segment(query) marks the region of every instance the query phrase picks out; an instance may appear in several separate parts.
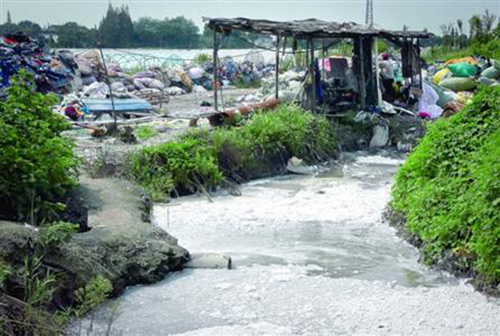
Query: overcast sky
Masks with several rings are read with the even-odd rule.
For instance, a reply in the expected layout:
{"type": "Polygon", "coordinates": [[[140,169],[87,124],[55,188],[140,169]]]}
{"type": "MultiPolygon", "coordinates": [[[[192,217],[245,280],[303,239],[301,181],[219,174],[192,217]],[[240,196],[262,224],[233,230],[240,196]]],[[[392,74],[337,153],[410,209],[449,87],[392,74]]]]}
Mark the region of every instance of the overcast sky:
{"type": "MultiPolygon", "coordinates": [[[[156,18],[162,18],[182,15],[191,19],[201,27],[203,17],[243,17],[281,20],[315,18],[339,22],[352,21],[363,23],[365,18],[365,0],[221,0],[217,1],[201,0],[112,0],[112,4],[117,6],[127,4],[133,20],[145,16],[156,18]]],[[[500,14],[500,0],[374,0],[374,16],[376,25],[388,29],[401,29],[405,23],[413,30],[427,29],[437,33],[441,24],[462,19],[466,22],[470,16],[488,9],[498,15],[500,14]]],[[[73,20],[89,27],[98,25],[108,6],[110,0],[0,0],[0,13],[2,22],[6,22],[7,12],[9,10],[13,21],[32,20],[44,26],[50,23],[58,24],[73,20]]]]}

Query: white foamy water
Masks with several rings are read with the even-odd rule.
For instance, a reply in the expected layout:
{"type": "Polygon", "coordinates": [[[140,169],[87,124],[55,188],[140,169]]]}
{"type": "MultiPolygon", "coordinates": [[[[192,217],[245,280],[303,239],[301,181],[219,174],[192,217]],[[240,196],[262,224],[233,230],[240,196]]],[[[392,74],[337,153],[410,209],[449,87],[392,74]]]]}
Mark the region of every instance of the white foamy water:
{"type": "MultiPolygon", "coordinates": [[[[381,215],[389,199],[391,182],[401,160],[378,156],[366,156],[344,166],[342,178],[337,174],[321,174],[324,178],[305,176],[291,176],[255,181],[241,187],[242,197],[217,194],[212,204],[200,196],[181,198],[168,205],[156,206],[154,212],[157,223],[179,239],[179,243],[193,253],[208,252],[226,253],[232,255],[235,270],[187,270],[168,276],[166,280],[155,285],[130,288],[120,299],[120,315],[113,325],[115,332],[125,335],[276,335],[399,334],[432,335],[500,335],[500,304],[476,292],[469,286],[447,274],[430,270],[418,262],[418,252],[396,236],[394,230],[382,221],[381,215]]],[[[103,309],[97,322],[97,334],[105,329],[103,309]]]]}

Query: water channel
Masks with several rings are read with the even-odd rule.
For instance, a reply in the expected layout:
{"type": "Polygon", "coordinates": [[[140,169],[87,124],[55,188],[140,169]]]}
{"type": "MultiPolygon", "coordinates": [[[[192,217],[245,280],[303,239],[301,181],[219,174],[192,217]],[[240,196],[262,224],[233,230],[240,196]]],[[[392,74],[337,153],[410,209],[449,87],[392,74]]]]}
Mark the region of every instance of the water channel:
{"type": "MultiPolygon", "coordinates": [[[[395,230],[382,220],[382,214],[390,198],[390,188],[398,167],[404,160],[386,155],[346,154],[343,163],[314,176],[291,175],[255,181],[242,186],[240,198],[222,192],[214,196],[213,204],[201,196],[182,197],[167,205],[157,205],[153,211],[157,224],[179,239],[179,243],[193,253],[207,252],[230,254],[235,268],[230,270],[196,269],[170,274],[164,281],[154,285],[130,288],[117,301],[120,305],[119,312],[112,326],[114,333],[124,335],[328,335],[349,334],[500,335],[500,303],[474,291],[472,287],[446,273],[430,269],[420,263],[418,251],[396,235],[395,230]]],[[[98,311],[96,335],[105,332],[107,308],[98,311]]]]}

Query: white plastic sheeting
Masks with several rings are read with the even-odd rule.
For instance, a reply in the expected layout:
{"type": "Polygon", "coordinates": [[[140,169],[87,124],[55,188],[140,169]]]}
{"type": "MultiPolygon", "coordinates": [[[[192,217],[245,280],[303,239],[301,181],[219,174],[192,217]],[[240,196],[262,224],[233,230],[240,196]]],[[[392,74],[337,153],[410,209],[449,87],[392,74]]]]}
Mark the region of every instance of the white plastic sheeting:
{"type": "Polygon", "coordinates": [[[424,112],[428,113],[433,120],[441,116],[443,109],[437,105],[439,99],[439,95],[437,93],[429,84],[424,82],[423,85],[423,93],[419,101],[418,105],[418,109],[419,113],[424,112]]]}

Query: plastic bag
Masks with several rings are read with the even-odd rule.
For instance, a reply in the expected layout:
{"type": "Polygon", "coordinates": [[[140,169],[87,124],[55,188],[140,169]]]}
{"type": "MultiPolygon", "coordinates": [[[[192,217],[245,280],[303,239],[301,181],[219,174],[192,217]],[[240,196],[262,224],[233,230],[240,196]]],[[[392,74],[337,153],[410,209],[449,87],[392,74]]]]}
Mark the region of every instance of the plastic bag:
{"type": "Polygon", "coordinates": [[[496,79],[500,78],[500,69],[498,69],[494,66],[491,66],[483,71],[481,74],[482,77],[484,77],[492,79],[496,79]]]}
{"type": "Polygon", "coordinates": [[[445,88],[452,90],[456,92],[462,91],[471,90],[475,88],[477,84],[475,80],[471,78],[452,77],[441,81],[439,85],[445,88]]]}
{"type": "Polygon", "coordinates": [[[466,63],[458,63],[456,64],[450,64],[448,67],[449,71],[450,70],[454,77],[471,77],[476,75],[478,71],[477,67],[474,65],[466,63]]]}
{"type": "Polygon", "coordinates": [[[475,58],[471,57],[462,57],[464,58],[460,58],[452,59],[446,62],[446,65],[454,64],[459,63],[466,63],[474,65],[477,65],[478,63],[478,62],[475,58]]]}
{"type": "Polygon", "coordinates": [[[427,83],[423,83],[423,92],[418,103],[418,109],[419,113],[425,112],[429,114],[430,117],[434,119],[439,117],[443,111],[442,108],[437,105],[438,99],[439,101],[439,96],[437,92],[427,83]]]}
{"type": "Polygon", "coordinates": [[[496,80],[491,78],[481,76],[478,80],[481,84],[488,86],[490,86],[498,82],[496,80]]]}
{"type": "Polygon", "coordinates": [[[433,81],[435,84],[439,84],[443,79],[451,77],[451,73],[448,67],[437,72],[433,77],[433,81]]]}

